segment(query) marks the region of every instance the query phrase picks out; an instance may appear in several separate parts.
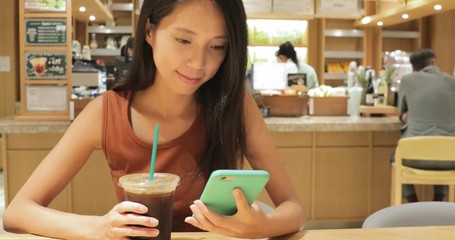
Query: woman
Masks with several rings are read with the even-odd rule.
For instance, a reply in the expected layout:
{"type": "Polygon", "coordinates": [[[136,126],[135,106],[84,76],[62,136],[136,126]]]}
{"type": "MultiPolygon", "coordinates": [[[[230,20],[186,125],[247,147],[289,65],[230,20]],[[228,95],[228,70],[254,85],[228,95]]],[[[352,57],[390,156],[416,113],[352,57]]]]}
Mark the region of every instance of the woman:
{"type": "Polygon", "coordinates": [[[279,46],[279,50],[276,53],[279,62],[287,63],[286,70],[289,73],[302,73],[306,74],[306,87],[308,90],[319,86],[318,81],[317,75],[313,67],[308,64],[304,63],[299,63],[297,58],[297,54],[293,45],[288,41],[279,46]]]}
{"type": "Polygon", "coordinates": [[[24,232],[66,239],[127,239],[134,236],[154,237],[158,235],[156,219],[140,215],[147,211],[146,207],[138,203],[124,201],[123,191],[117,186],[118,178],[123,175],[138,172],[148,172],[155,124],[160,124],[160,130],[155,171],[175,173],[182,178],[175,195],[173,223],[173,231],[186,231],[205,230],[229,236],[248,238],[260,238],[280,235],[296,231],[303,225],[304,217],[301,203],[268,133],[264,122],[254,101],[244,88],[247,42],[246,17],[241,0],[145,0],[142,7],[135,38],[134,56],[125,82],[92,101],[75,120],[57,145],[45,158],[15,197],[6,210],[4,218],[4,226],[7,231],[24,232]],[[109,164],[117,196],[120,203],[104,216],[85,216],[53,210],[46,207],[51,201],[71,180],[85,163],[96,146],[102,146],[109,164]],[[254,169],[268,170],[271,178],[266,188],[277,208],[272,212],[265,214],[255,202],[251,207],[239,189],[233,193],[239,211],[234,216],[221,216],[212,212],[198,199],[211,171],[222,168],[240,168],[244,157],[254,169]]]}

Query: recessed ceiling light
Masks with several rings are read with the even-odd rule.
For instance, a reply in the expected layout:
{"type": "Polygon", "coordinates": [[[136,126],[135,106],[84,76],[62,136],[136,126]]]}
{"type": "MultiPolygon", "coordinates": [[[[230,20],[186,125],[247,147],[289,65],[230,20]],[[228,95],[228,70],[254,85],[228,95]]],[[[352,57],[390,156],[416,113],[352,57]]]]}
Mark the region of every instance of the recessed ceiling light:
{"type": "Polygon", "coordinates": [[[367,24],[371,22],[371,17],[365,17],[361,19],[361,23],[363,24],[367,24]]]}
{"type": "Polygon", "coordinates": [[[403,14],[402,17],[404,19],[408,19],[409,17],[409,15],[407,14],[403,14]]]}
{"type": "Polygon", "coordinates": [[[89,18],[90,21],[95,21],[96,19],[97,18],[93,15],[89,16],[89,18]]]}
{"type": "Polygon", "coordinates": [[[80,12],[85,12],[86,10],[87,9],[83,6],[82,5],[79,9],[80,12]]]}
{"type": "Polygon", "coordinates": [[[435,5],[434,6],[434,10],[438,11],[442,9],[442,5],[438,4],[437,4],[435,5]]]}
{"type": "Polygon", "coordinates": [[[378,21],[377,24],[377,26],[383,26],[383,22],[382,21],[378,21]]]}

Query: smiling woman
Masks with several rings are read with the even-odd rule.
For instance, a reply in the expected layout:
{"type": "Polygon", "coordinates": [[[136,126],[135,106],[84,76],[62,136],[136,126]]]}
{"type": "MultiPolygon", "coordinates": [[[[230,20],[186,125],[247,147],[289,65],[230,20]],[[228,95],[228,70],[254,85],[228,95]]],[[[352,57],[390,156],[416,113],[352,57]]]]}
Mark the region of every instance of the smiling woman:
{"type": "Polygon", "coordinates": [[[159,216],[143,216],[148,210],[145,205],[125,200],[123,190],[116,184],[121,176],[134,173],[148,173],[152,146],[157,145],[155,173],[170,173],[178,176],[180,181],[175,193],[172,221],[172,231],[209,231],[228,236],[247,238],[261,238],[281,235],[299,230],[304,221],[303,208],[297,193],[273,143],[255,101],[245,89],[245,73],[247,61],[247,36],[246,15],[241,0],[145,0],[141,10],[136,31],[133,58],[124,81],[101,96],[91,101],[77,117],[54,148],[44,159],[8,206],[4,220],[5,230],[17,232],[26,232],[66,239],[123,239],[131,237],[156,237],[160,231],[159,216]],[[85,216],[50,210],[46,207],[81,169],[94,149],[98,146],[102,147],[111,172],[113,184],[119,203],[103,216],[85,216]],[[243,159],[247,159],[252,168],[269,172],[270,178],[266,188],[276,208],[266,214],[256,202],[250,205],[242,192],[237,189],[232,192],[238,211],[233,216],[223,216],[209,210],[199,198],[210,174],[217,169],[234,169],[243,167],[243,159]],[[154,124],[160,124],[158,140],[154,138],[154,124]]]}

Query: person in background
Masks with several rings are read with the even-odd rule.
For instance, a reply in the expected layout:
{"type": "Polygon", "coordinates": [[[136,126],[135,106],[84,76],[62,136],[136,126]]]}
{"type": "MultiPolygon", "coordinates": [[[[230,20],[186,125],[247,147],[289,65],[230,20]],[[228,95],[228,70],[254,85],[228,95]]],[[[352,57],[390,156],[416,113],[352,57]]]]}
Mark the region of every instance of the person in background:
{"type": "Polygon", "coordinates": [[[125,57],[125,62],[131,62],[133,58],[133,52],[134,42],[134,38],[129,38],[126,43],[126,44],[121,47],[121,56],[124,57],[125,57]]]}
{"type": "Polygon", "coordinates": [[[306,74],[306,84],[307,90],[318,87],[319,84],[317,75],[313,67],[308,64],[301,62],[299,62],[297,58],[297,54],[293,45],[288,41],[279,46],[279,48],[276,54],[279,62],[288,63],[286,68],[288,73],[302,73],[306,74]]]}
{"type": "MultiPolygon", "coordinates": [[[[401,138],[417,136],[429,136],[434,135],[451,136],[455,136],[455,79],[451,76],[440,71],[436,65],[436,57],[434,53],[431,49],[425,48],[413,52],[410,56],[410,60],[414,72],[403,77],[400,84],[399,93],[399,118],[403,125],[402,129],[401,138]]],[[[404,160],[403,164],[411,167],[423,169],[440,170],[455,169],[455,163],[451,162],[437,161],[422,161],[404,160]]],[[[410,202],[416,202],[418,200],[413,184],[403,185],[403,197],[410,202]]],[[[447,186],[434,186],[434,201],[444,201],[448,190],[447,186]]]]}
{"type": "Polygon", "coordinates": [[[247,35],[246,14],[241,0],[144,0],[138,22],[134,47],[134,54],[125,81],[91,101],[77,117],[54,148],[43,160],[16,195],[5,211],[3,221],[5,230],[20,233],[30,233],[62,239],[128,239],[132,237],[156,237],[159,233],[155,227],[159,224],[157,219],[141,215],[148,211],[145,205],[124,200],[123,190],[117,185],[119,177],[129,173],[149,172],[155,124],[160,124],[155,171],[177,174],[181,180],[175,194],[172,231],[207,231],[238,238],[262,238],[278,236],[297,231],[303,226],[304,216],[302,204],[268,131],[263,118],[253,98],[245,89],[245,73],[247,61],[247,35]],[[114,189],[119,202],[104,216],[91,216],[62,212],[46,207],[75,176],[87,161],[93,150],[100,145],[103,150],[111,172],[114,189]],[[233,216],[223,216],[209,210],[205,204],[198,200],[210,175],[214,170],[242,168],[245,158],[253,169],[267,170],[271,178],[265,187],[276,208],[271,212],[265,213],[255,201],[251,206],[240,189],[232,191],[238,210],[233,216]]]}

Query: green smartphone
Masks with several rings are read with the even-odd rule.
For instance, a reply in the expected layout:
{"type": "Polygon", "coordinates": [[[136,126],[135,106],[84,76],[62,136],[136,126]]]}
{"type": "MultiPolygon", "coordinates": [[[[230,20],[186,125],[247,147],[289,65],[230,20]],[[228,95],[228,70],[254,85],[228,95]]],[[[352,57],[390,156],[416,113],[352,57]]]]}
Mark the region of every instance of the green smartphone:
{"type": "Polygon", "coordinates": [[[251,205],[264,188],[269,179],[269,172],[262,170],[229,170],[221,169],[212,172],[204,189],[200,199],[209,209],[221,215],[232,215],[236,213],[237,209],[234,197],[233,196],[233,190],[237,188],[241,189],[249,204],[251,205]]]}

